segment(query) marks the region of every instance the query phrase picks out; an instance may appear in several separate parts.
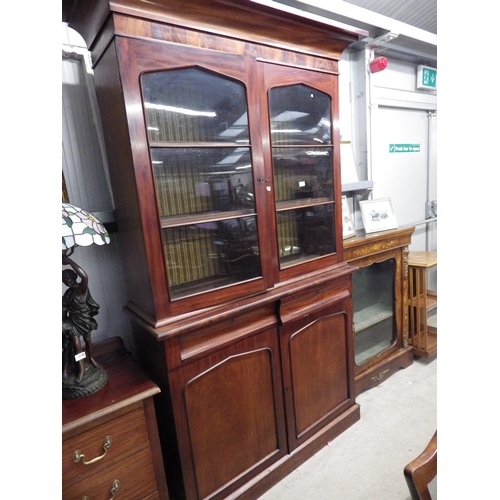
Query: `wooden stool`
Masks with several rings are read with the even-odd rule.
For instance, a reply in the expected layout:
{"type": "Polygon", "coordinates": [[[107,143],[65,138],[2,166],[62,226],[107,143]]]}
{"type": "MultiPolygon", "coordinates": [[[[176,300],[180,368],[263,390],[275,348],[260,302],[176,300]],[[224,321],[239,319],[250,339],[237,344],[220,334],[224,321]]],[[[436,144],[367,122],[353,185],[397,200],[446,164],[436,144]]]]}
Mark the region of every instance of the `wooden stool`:
{"type": "Polygon", "coordinates": [[[437,326],[432,326],[428,324],[428,313],[437,307],[437,293],[428,291],[427,282],[427,273],[428,269],[437,265],[437,252],[415,251],[410,251],[408,262],[409,274],[408,285],[409,291],[408,295],[409,329],[409,342],[414,348],[414,354],[421,357],[430,358],[437,354],[437,326]]]}

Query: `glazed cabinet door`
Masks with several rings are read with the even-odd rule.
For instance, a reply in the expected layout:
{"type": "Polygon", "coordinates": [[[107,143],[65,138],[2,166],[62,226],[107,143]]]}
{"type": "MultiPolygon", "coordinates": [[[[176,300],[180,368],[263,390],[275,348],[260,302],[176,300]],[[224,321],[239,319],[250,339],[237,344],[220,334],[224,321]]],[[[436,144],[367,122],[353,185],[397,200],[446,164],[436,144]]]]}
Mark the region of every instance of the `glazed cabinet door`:
{"type": "Polygon", "coordinates": [[[383,353],[387,354],[402,347],[402,335],[397,334],[402,331],[402,313],[403,309],[402,298],[397,286],[401,279],[401,258],[397,252],[386,252],[383,257],[372,261],[367,265],[359,265],[359,269],[353,276],[353,291],[355,338],[355,354],[356,374],[368,368],[379,360],[383,353]]]}
{"type": "Polygon", "coordinates": [[[335,285],[324,285],[285,299],[280,303],[280,337],[282,356],[287,425],[290,451],[294,449],[331,422],[341,413],[354,403],[354,384],[352,360],[352,316],[349,283],[335,285]]]}
{"type": "Polygon", "coordinates": [[[342,246],[336,243],[342,240],[336,200],[342,199],[339,175],[339,147],[337,91],[337,74],[296,68],[277,64],[259,63],[264,98],[261,101],[261,108],[263,136],[269,147],[264,149],[265,161],[272,171],[269,177],[274,183],[274,198],[272,219],[275,225],[276,243],[274,247],[274,259],[278,264],[276,281],[282,281],[341,261],[342,246]]]}
{"type": "MultiPolygon", "coordinates": [[[[353,276],[354,341],[355,369],[355,378],[368,371],[376,369],[383,359],[388,359],[397,355],[408,348],[406,335],[407,327],[407,319],[405,319],[405,296],[407,288],[407,282],[402,247],[397,248],[359,259],[353,262],[359,269],[353,276]]],[[[390,370],[381,373],[375,376],[374,383],[385,378],[390,372],[390,370]]],[[[407,362],[403,361],[403,367],[407,366],[407,362]]],[[[408,354],[404,359],[413,357],[408,354]]]]}
{"type": "Polygon", "coordinates": [[[117,37],[116,45],[123,86],[136,180],[151,277],[158,316],[167,316],[217,304],[265,289],[264,269],[266,246],[262,242],[268,238],[258,206],[266,204],[259,200],[260,192],[254,189],[255,177],[262,177],[261,143],[258,122],[258,109],[251,91],[253,78],[247,57],[218,51],[184,46],[160,41],[155,42],[117,37]]]}
{"type": "Polygon", "coordinates": [[[179,342],[181,357],[184,361],[180,367],[169,374],[186,495],[187,499],[222,499],[286,455],[286,431],[283,404],[279,346],[276,318],[272,307],[267,311],[257,311],[191,333],[179,342]],[[241,341],[226,343],[230,337],[241,338],[241,341]]]}

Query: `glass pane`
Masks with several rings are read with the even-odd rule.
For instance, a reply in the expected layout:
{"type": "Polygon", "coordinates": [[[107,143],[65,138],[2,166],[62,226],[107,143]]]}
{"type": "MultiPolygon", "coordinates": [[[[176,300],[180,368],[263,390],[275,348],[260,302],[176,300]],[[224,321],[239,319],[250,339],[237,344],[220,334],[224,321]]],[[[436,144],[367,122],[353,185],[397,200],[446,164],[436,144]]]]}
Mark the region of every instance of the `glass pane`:
{"type": "Polygon", "coordinates": [[[333,200],[332,153],[331,148],[273,148],[273,160],[275,180],[276,202],[304,199],[322,199],[333,200]]]}
{"type": "Polygon", "coordinates": [[[163,230],[167,259],[171,293],[173,299],[181,298],[187,295],[210,290],[214,288],[261,276],[256,217],[252,216],[166,229],[163,230]]]}
{"type": "Polygon", "coordinates": [[[242,210],[249,212],[255,212],[253,188],[251,157],[249,148],[156,148],[151,151],[157,194],[161,216],[172,216],[177,215],[242,210]]]}
{"type": "Polygon", "coordinates": [[[249,143],[249,137],[245,87],[242,83],[196,68],[186,68],[144,74],[142,80],[148,132],[151,142],[234,142],[249,143]]]}
{"type": "Polygon", "coordinates": [[[353,293],[355,336],[355,362],[359,366],[391,346],[397,338],[396,321],[394,313],[395,293],[394,289],[396,264],[395,259],[389,259],[380,263],[374,263],[369,266],[359,268],[353,275],[353,293]]]}
{"type": "Polygon", "coordinates": [[[271,122],[271,135],[272,145],[332,144],[331,128],[331,101],[330,96],[305,85],[300,84],[271,89],[269,95],[271,122]]]}
{"type": "Polygon", "coordinates": [[[311,207],[277,212],[279,254],[281,268],[304,262],[335,251],[333,224],[333,204],[328,204],[311,207]]]}

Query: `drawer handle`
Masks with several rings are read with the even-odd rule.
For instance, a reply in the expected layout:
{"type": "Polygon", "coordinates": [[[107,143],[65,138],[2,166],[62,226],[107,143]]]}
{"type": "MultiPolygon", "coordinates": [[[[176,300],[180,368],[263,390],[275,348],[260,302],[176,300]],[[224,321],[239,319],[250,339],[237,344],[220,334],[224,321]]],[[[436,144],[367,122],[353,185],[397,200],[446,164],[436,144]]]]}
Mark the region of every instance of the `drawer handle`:
{"type": "MultiPolygon", "coordinates": [[[[111,500],[113,500],[116,492],[119,490],[120,484],[119,480],[115,479],[113,482],[112,487],[110,491],[112,495],[110,499],[111,500]]],[[[89,496],[85,496],[81,499],[84,500],[89,500],[89,496]]]]}
{"type": "Polygon", "coordinates": [[[104,440],[103,445],[104,452],[102,455],[95,458],[91,460],[87,461],[84,460],[85,456],[86,455],[82,454],[79,450],[74,451],[73,455],[73,459],[75,463],[80,461],[85,465],[89,465],[94,463],[102,459],[106,454],[112,443],[111,437],[110,436],[106,436],[104,440]]]}

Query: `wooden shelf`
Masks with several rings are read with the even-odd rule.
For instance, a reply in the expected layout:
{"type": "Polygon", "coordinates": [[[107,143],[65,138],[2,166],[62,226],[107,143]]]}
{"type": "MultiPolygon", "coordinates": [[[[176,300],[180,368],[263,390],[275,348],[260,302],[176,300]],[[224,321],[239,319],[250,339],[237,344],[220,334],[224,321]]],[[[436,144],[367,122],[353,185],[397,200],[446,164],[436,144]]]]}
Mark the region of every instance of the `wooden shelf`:
{"type": "Polygon", "coordinates": [[[356,333],[358,333],[365,329],[386,319],[393,316],[393,310],[389,307],[382,304],[376,304],[354,313],[354,321],[356,333]]]}
{"type": "Polygon", "coordinates": [[[417,297],[410,297],[409,302],[409,306],[417,307],[425,301],[426,305],[426,310],[429,311],[437,307],[437,294],[429,292],[426,294],[421,294],[417,297]]]}
{"type": "Polygon", "coordinates": [[[426,299],[427,301],[427,310],[429,311],[434,308],[437,307],[437,294],[433,292],[428,292],[427,295],[426,299]]]}
{"type": "MultiPolygon", "coordinates": [[[[426,358],[427,359],[432,357],[437,354],[437,329],[433,329],[432,327],[429,327],[427,333],[427,346],[423,347],[414,347],[414,355],[426,358]]],[[[422,333],[417,337],[421,337],[419,339],[415,339],[417,345],[421,345],[424,346],[425,338],[424,332],[420,332],[422,333]]]]}

